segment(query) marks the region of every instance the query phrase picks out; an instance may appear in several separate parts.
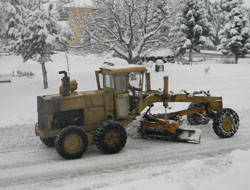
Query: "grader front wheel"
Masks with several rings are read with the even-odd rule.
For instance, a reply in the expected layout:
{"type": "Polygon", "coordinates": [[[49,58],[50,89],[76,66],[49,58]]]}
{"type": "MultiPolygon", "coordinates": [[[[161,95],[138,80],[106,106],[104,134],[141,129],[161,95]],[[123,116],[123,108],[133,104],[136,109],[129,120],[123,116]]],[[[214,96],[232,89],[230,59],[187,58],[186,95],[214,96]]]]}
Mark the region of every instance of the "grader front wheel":
{"type": "Polygon", "coordinates": [[[227,108],[224,108],[216,114],[213,120],[213,129],[216,134],[220,137],[223,138],[227,138],[232,136],[237,132],[239,125],[239,117],[235,111],[231,109],[227,108]]]}
{"type": "Polygon", "coordinates": [[[125,130],[122,125],[116,122],[105,122],[97,129],[94,135],[94,142],[96,145],[98,149],[107,154],[114,154],[120,152],[124,147],[126,143],[127,139],[127,135],[125,130]]]}

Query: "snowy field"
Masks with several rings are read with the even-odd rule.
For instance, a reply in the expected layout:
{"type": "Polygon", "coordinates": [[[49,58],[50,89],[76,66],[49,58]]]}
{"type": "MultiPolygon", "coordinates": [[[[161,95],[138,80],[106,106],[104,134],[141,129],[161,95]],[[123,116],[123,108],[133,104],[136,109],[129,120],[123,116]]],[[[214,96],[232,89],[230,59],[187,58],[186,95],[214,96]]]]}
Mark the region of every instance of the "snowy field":
{"type": "MultiPolygon", "coordinates": [[[[65,161],[56,153],[55,149],[46,148],[34,134],[34,125],[37,121],[37,115],[36,96],[46,94],[58,93],[62,76],[58,75],[58,71],[67,69],[65,54],[59,53],[53,56],[54,62],[47,63],[49,89],[43,90],[41,66],[33,61],[22,63],[21,58],[13,56],[0,56],[0,75],[14,74],[10,83],[0,83],[0,189],[108,189],[130,190],[151,189],[194,190],[222,190],[249,189],[250,183],[247,178],[250,174],[250,89],[250,59],[240,59],[238,65],[232,64],[222,64],[223,60],[217,59],[194,63],[192,67],[188,65],[169,64],[165,65],[165,71],[156,73],[153,67],[147,67],[151,73],[151,85],[153,89],[163,88],[163,76],[167,75],[170,77],[169,84],[169,89],[175,93],[185,90],[192,92],[198,90],[209,90],[213,96],[222,96],[224,106],[235,110],[240,117],[240,127],[236,135],[229,139],[219,139],[212,130],[212,122],[204,126],[198,126],[202,131],[202,142],[198,145],[183,143],[154,140],[141,140],[136,133],[136,121],[128,128],[129,138],[126,146],[121,153],[114,155],[102,155],[92,144],[82,158],[77,160],[65,161]],[[27,72],[31,71],[35,74],[33,78],[15,76],[18,71],[27,72]]],[[[71,79],[76,79],[79,85],[78,91],[96,90],[95,71],[109,58],[92,55],[85,57],[69,55],[71,79]]],[[[186,108],[188,104],[171,104],[172,111],[186,108]]],[[[158,104],[153,108],[153,112],[164,112],[162,104],[158,104]]]]}

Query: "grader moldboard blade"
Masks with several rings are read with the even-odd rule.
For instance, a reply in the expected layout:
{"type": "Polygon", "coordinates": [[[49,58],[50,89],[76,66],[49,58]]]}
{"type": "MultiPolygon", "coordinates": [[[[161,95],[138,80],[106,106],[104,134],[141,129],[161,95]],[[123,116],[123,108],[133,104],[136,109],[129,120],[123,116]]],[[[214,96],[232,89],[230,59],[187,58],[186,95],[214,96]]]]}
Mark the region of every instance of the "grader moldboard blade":
{"type": "Polygon", "coordinates": [[[177,136],[177,140],[182,142],[186,142],[195,144],[199,144],[201,140],[201,133],[202,131],[198,129],[178,129],[179,136],[177,136]]]}
{"type": "MultiPolygon", "coordinates": [[[[200,143],[201,135],[201,130],[195,129],[179,128],[183,124],[183,120],[179,116],[183,115],[187,111],[185,110],[178,112],[167,114],[157,114],[153,115],[148,113],[153,105],[150,105],[149,108],[145,114],[144,113],[143,119],[141,122],[141,126],[140,130],[142,137],[149,137],[177,141],[198,144],[200,143]]],[[[199,109],[194,109],[190,112],[195,112],[200,111],[199,109]]]]}
{"type": "Polygon", "coordinates": [[[142,135],[142,137],[150,137],[154,138],[170,140],[182,142],[186,142],[195,144],[199,144],[200,143],[201,135],[201,130],[195,129],[183,129],[178,126],[182,125],[183,121],[179,121],[165,120],[161,118],[156,118],[155,116],[151,116],[149,120],[149,118],[147,118],[141,121],[141,127],[140,131],[142,135]]]}

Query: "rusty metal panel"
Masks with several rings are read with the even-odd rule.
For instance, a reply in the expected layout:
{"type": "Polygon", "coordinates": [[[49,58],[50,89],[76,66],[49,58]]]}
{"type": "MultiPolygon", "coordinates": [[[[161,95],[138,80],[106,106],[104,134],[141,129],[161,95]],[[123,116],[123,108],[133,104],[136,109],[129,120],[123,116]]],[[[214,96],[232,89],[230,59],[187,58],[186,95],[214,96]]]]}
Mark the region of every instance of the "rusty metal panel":
{"type": "Polygon", "coordinates": [[[80,109],[84,108],[85,104],[85,100],[84,97],[80,97],[76,98],[74,97],[70,98],[66,97],[68,98],[62,98],[52,101],[48,101],[46,105],[46,113],[52,113],[62,111],[73,110],[80,109]]]}
{"type": "Polygon", "coordinates": [[[104,95],[104,99],[105,111],[110,111],[114,110],[114,98],[113,93],[105,93],[104,95]]]}
{"type": "Polygon", "coordinates": [[[107,121],[111,119],[112,120],[114,120],[114,111],[105,111],[105,121],[107,121]]]}
{"type": "Polygon", "coordinates": [[[43,125],[41,126],[46,127],[46,117],[45,113],[46,115],[45,108],[45,103],[44,99],[40,96],[38,96],[37,99],[37,105],[38,121],[39,125],[43,125]]]}
{"type": "Polygon", "coordinates": [[[95,94],[90,97],[92,97],[91,102],[92,100],[92,107],[99,107],[104,105],[103,98],[103,94],[101,93],[97,93],[99,94],[95,94]]]}
{"type": "Polygon", "coordinates": [[[104,108],[102,107],[97,107],[93,108],[88,108],[84,109],[85,120],[85,124],[87,125],[96,124],[102,124],[100,123],[104,122],[104,108]]]}
{"type": "Polygon", "coordinates": [[[92,97],[90,96],[85,96],[85,107],[87,108],[92,107],[92,97]]]}
{"type": "Polygon", "coordinates": [[[74,110],[79,109],[84,107],[82,99],[84,98],[73,98],[71,99],[64,99],[61,103],[61,108],[62,112],[64,110],[74,110]]]}

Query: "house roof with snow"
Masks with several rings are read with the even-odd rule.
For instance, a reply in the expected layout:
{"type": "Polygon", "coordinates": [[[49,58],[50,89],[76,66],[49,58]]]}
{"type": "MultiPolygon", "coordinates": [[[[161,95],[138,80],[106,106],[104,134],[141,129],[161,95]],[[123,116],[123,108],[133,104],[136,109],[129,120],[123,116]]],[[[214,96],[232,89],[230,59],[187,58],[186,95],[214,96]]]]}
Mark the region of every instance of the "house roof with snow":
{"type": "Polygon", "coordinates": [[[63,6],[65,8],[91,8],[95,5],[94,4],[92,0],[74,0],[74,1],[63,6]]]}

